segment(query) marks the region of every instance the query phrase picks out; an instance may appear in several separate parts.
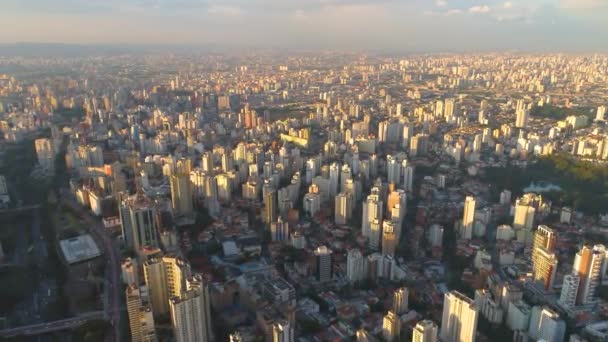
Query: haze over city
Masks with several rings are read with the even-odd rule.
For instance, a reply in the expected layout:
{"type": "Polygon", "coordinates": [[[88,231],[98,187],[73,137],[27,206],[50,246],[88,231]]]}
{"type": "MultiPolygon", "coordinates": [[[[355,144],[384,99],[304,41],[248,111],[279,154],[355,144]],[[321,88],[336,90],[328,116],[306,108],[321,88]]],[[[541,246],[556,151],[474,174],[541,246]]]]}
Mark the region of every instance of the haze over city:
{"type": "Polygon", "coordinates": [[[0,32],[0,42],[7,43],[21,42],[99,44],[185,44],[198,46],[211,45],[224,48],[263,48],[371,50],[409,52],[517,50],[531,51],[587,52],[606,51],[608,0],[515,0],[511,1],[433,0],[146,0],[89,0],[85,1],[73,0],[3,0],[0,6],[0,20],[4,27],[0,32]]]}
{"type": "Polygon", "coordinates": [[[608,0],[0,0],[0,340],[8,342],[225,342],[608,342],[608,0]]]}

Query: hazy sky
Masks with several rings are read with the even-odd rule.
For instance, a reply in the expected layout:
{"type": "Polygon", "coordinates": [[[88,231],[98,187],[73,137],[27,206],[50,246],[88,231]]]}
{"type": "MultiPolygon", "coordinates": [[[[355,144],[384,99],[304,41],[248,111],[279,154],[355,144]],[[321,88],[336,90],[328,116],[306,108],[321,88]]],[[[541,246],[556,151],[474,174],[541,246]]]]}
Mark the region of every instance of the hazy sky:
{"type": "Polygon", "coordinates": [[[550,51],[606,51],[608,47],[608,0],[393,0],[0,0],[0,42],[22,42],[180,44],[214,44],[235,47],[335,48],[340,49],[411,51],[467,51],[507,49],[550,51]]]}

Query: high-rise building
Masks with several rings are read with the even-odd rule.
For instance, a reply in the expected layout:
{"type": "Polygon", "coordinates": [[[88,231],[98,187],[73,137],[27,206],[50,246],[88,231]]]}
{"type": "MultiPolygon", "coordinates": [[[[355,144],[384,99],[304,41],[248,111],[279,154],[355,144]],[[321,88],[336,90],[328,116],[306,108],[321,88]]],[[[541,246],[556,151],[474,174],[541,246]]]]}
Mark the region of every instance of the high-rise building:
{"type": "Polygon", "coordinates": [[[272,326],[273,342],[294,342],[295,340],[294,333],[294,329],[288,320],[280,320],[282,321],[275,322],[272,326]]]}
{"type": "Polygon", "coordinates": [[[352,283],[364,280],[367,276],[367,260],[362,255],[359,249],[350,249],[347,253],[347,279],[352,283]]]}
{"type": "Polygon", "coordinates": [[[534,280],[542,282],[545,289],[549,289],[553,285],[557,264],[557,259],[554,252],[556,240],[556,233],[549,227],[544,225],[540,225],[534,234],[531,259],[533,268],[533,276],[534,280]]]}
{"type": "Polygon", "coordinates": [[[517,241],[525,243],[529,246],[533,241],[533,231],[535,216],[536,214],[545,212],[550,208],[548,204],[544,202],[541,195],[531,193],[527,193],[520,197],[515,202],[515,209],[513,227],[516,233],[517,241]]]}
{"type": "Polygon", "coordinates": [[[462,222],[462,226],[463,230],[472,231],[474,225],[476,201],[474,197],[470,196],[466,196],[464,204],[464,210],[462,222]]]}
{"type": "Polygon", "coordinates": [[[276,221],[277,217],[277,192],[273,189],[269,189],[269,191],[264,194],[264,221],[268,224],[276,221]]]}
{"type": "Polygon", "coordinates": [[[399,338],[401,325],[400,318],[393,310],[389,310],[383,319],[382,334],[386,341],[392,341],[399,338]]]}
{"type": "Polygon", "coordinates": [[[412,342],[437,342],[438,327],[433,321],[429,320],[423,320],[418,322],[413,330],[412,342]]]}
{"type": "Polygon", "coordinates": [[[546,291],[552,288],[557,270],[557,264],[558,262],[555,253],[545,250],[547,249],[539,248],[533,261],[533,279],[541,284],[546,291]]]}
{"type": "Polygon", "coordinates": [[[339,184],[340,178],[340,165],[336,163],[332,163],[329,168],[329,191],[330,197],[336,196],[338,192],[339,187],[340,183],[339,184]]]}
{"type": "Polygon", "coordinates": [[[170,176],[171,199],[172,207],[175,216],[193,216],[193,199],[192,186],[189,177],[189,173],[178,173],[170,176]]]}
{"type": "Polygon", "coordinates": [[[598,121],[604,121],[606,110],[606,106],[602,105],[603,106],[599,106],[597,109],[595,120],[598,121]]]}
{"type": "Polygon", "coordinates": [[[35,148],[37,156],[38,164],[45,170],[52,172],[54,171],[55,155],[55,147],[52,140],[45,138],[35,139],[35,148]]]}
{"type": "Polygon", "coordinates": [[[204,283],[200,275],[195,275],[186,279],[186,285],[182,292],[177,296],[171,297],[169,303],[171,316],[171,320],[174,332],[174,337],[177,342],[205,342],[212,341],[213,337],[211,326],[210,299],[207,286],[204,283]]]}
{"type": "Polygon", "coordinates": [[[339,225],[343,225],[347,223],[351,219],[352,215],[353,203],[353,195],[349,192],[340,192],[335,198],[335,223],[339,225]]]}
{"type": "Polygon", "coordinates": [[[564,276],[561,293],[560,296],[559,301],[564,307],[569,308],[574,308],[576,304],[577,295],[579,290],[580,279],[577,275],[569,274],[564,276]]]}
{"type": "Polygon", "coordinates": [[[444,116],[446,120],[447,121],[451,120],[451,119],[454,115],[454,108],[455,106],[454,99],[447,99],[445,100],[444,111],[444,116]]]}
{"type": "Polygon", "coordinates": [[[319,246],[314,252],[316,260],[316,274],[318,282],[324,282],[328,281],[332,279],[333,272],[332,259],[332,250],[325,246],[319,246]]]}
{"type": "Polygon", "coordinates": [[[564,321],[560,317],[558,313],[547,307],[542,307],[537,306],[533,307],[530,319],[530,325],[528,335],[531,339],[535,340],[551,342],[559,342],[564,341],[564,338],[566,326],[564,321]]]}
{"type": "Polygon", "coordinates": [[[476,337],[476,332],[478,316],[478,308],[475,307],[473,300],[469,298],[457,291],[452,291],[445,294],[441,326],[441,340],[445,342],[474,342],[476,337]]]}
{"type": "Polygon", "coordinates": [[[382,211],[383,203],[380,199],[380,188],[375,187],[371,189],[371,194],[367,196],[367,200],[363,203],[362,216],[362,235],[370,239],[371,231],[371,223],[375,220],[382,221],[382,211]]]}
{"type": "Polygon", "coordinates": [[[151,199],[146,196],[141,192],[137,192],[135,195],[125,198],[121,203],[119,207],[119,212],[121,223],[121,231],[125,245],[136,251],[145,246],[158,247],[159,243],[156,218],[155,208],[151,199]]]}
{"type": "Polygon", "coordinates": [[[515,127],[520,128],[524,128],[528,126],[528,119],[530,115],[530,111],[528,109],[524,108],[518,108],[515,112],[515,127]]]}
{"type": "Polygon", "coordinates": [[[401,164],[398,162],[396,157],[389,155],[387,155],[387,166],[386,164],[387,172],[387,179],[388,183],[398,184],[400,180],[401,174],[401,164]]]}
{"type": "Polygon", "coordinates": [[[401,287],[394,292],[393,297],[393,311],[398,315],[404,314],[408,312],[409,292],[408,288],[404,287],[401,287]]]}
{"type": "Polygon", "coordinates": [[[288,240],[289,236],[289,226],[288,222],[284,222],[280,216],[279,216],[276,222],[271,223],[270,228],[272,241],[284,241],[288,240]]]}
{"type": "Polygon", "coordinates": [[[122,278],[124,284],[129,285],[133,284],[139,286],[138,266],[135,259],[128,257],[123,260],[121,264],[122,278]]]}
{"type": "Polygon", "coordinates": [[[583,246],[580,251],[576,254],[573,267],[573,275],[576,275],[580,280],[577,293],[576,304],[589,304],[595,300],[597,287],[599,286],[606,267],[606,257],[607,251],[604,245],[596,245],[592,247],[588,246],[583,246]]]}
{"type": "Polygon", "coordinates": [[[211,175],[213,174],[214,166],[213,154],[209,151],[203,153],[201,163],[201,169],[208,174],[211,175]]]}
{"type": "Polygon", "coordinates": [[[130,341],[137,342],[157,342],[157,337],[155,331],[154,321],[151,309],[146,305],[143,304],[140,294],[139,286],[133,284],[133,285],[128,286],[125,292],[128,317],[131,337],[130,341]]]}
{"type": "Polygon", "coordinates": [[[169,312],[169,299],[173,297],[181,295],[186,286],[186,279],[191,275],[190,265],[180,257],[168,255],[161,258],[153,258],[144,262],[144,274],[146,285],[149,291],[150,300],[155,315],[162,315],[169,312]]]}
{"type": "Polygon", "coordinates": [[[396,247],[398,242],[398,238],[396,232],[397,228],[395,223],[389,220],[383,221],[382,244],[382,255],[395,255],[396,247]]]}
{"type": "Polygon", "coordinates": [[[370,224],[370,232],[368,237],[368,241],[369,247],[373,250],[378,250],[380,247],[381,238],[382,238],[383,221],[376,219],[374,219],[370,224]]]}

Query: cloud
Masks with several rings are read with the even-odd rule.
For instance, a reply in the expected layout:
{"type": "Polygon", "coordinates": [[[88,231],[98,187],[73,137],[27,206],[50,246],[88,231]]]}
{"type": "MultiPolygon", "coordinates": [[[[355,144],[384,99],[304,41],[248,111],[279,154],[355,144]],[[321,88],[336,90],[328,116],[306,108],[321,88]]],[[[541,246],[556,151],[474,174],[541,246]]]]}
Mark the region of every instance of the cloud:
{"type": "Polygon", "coordinates": [[[469,13],[487,13],[491,10],[489,6],[485,5],[477,5],[470,8],[468,9],[469,13]]]}
{"type": "Polygon", "coordinates": [[[503,3],[503,8],[506,9],[511,9],[513,7],[513,3],[509,1],[503,3]]]}
{"type": "Polygon", "coordinates": [[[443,0],[436,0],[435,3],[436,6],[439,7],[443,7],[447,6],[447,1],[443,0]]]}
{"type": "Polygon", "coordinates": [[[429,16],[440,16],[447,17],[457,15],[462,13],[462,10],[458,9],[448,9],[450,10],[442,11],[427,11],[423,12],[424,15],[429,16]]]}
{"type": "Polygon", "coordinates": [[[231,6],[226,6],[214,5],[210,7],[209,6],[208,13],[213,14],[228,16],[238,16],[242,14],[242,10],[240,8],[231,6]]]}
{"type": "Polygon", "coordinates": [[[608,2],[605,0],[559,0],[559,7],[565,9],[589,9],[608,8],[608,2]]]}

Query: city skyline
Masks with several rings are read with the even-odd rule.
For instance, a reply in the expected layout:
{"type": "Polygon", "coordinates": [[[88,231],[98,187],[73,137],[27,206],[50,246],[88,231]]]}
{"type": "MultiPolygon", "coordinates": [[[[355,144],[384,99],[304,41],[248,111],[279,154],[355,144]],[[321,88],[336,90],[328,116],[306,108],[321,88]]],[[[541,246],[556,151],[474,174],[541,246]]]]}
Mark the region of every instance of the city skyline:
{"type": "Polygon", "coordinates": [[[0,20],[7,24],[0,34],[0,43],[30,42],[41,43],[214,46],[222,48],[338,49],[407,52],[490,51],[498,50],[593,52],[605,50],[602,40],[608,33],[608,27],[601,23],[608,13],[608,2],[600,0],[544,0],[522,1],[418,0],[408,1],[337,0],[289,1],[267,0],[242,1],[192,0],[169,1],[165,0],[87,1],[60,0],[52,2],[37,0],[27,2],[9,0],[0,5],[0,20]]]}

